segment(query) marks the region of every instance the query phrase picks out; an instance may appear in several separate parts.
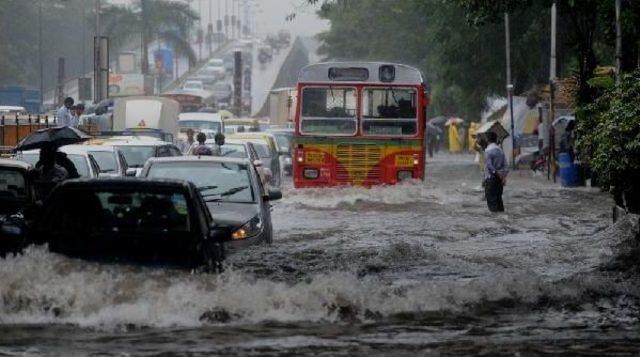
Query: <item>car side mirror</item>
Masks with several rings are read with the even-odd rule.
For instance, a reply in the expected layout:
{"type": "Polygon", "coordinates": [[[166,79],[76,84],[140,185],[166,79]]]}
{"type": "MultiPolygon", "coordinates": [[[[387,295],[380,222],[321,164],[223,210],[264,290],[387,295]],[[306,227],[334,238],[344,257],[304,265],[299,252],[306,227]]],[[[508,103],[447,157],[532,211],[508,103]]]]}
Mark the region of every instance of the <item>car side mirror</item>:
{"type": "Polygon", "coordinates": [[[261,167],[263,166],[263,162],[262,161],[257,159],[256,161],[255,159],[253,163],[255,167],[261,167]]]}
{"type": "Polygon", "coordinates": [[[267,201],[276,201],[282,199],[283,195],[281,190],[280,189],[270,188],[269,190],[268,188],[268,193],[266,197],[265,197],[267,201]]]}
{"type": "Polygon", "coordinates": [[[137,173],[137,170],[134,168],[127,168],[125,175],[125,176],[130,177],[136,177],[137,173]]]}
{"type": "Polygon", "coordinates": [[[222,242],[231,241],[232,239],[232,233],[230,228],[229,227],[217,226],[212,226],[209,230],[208,235],[208,239],[215,242],[222,242]]]}

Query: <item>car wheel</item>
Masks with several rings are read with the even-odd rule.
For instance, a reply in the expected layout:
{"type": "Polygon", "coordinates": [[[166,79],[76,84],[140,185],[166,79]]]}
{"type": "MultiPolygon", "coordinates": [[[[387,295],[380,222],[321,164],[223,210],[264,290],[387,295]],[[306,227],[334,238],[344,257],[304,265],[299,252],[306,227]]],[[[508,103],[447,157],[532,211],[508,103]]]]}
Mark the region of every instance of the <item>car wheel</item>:
{"type": "Polygon", "coordinates": [[[225,254],[224,247],[223,243],[217,242],[208,241],[204,243],[203,251],[204,267],[206,272],[213,273],[221,273],[223,270],[223,262],[225,258],[225,254]]]}

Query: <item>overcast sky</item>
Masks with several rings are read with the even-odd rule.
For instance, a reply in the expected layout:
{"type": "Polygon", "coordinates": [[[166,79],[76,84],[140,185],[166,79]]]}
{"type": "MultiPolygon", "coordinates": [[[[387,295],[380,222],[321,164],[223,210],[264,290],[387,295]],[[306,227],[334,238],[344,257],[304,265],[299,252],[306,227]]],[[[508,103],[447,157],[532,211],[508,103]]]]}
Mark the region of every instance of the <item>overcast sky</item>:
{"type": "MultiPolygon", "coordinates": [[[[262,33],[267,32],[275,32],[281,29],[288,29],[294,34],[309,36],[328,29],[328,23],[318,18],[315,12],[318,8],[305,5],[306,0],[248,0],[253,3],[258,12],[263,12],[257,14],[257,28],[262,33]],[[285,20],[285,17],[292,12],[298,14],[294,20],[289,22],[285,20]]],[[[192,8],[197,12],[201,2],[202,10],[202,19],[205,26],[209,21],[209,4],[213,4],[212,8],[214,23],[218,15],[218,5],[219,3],[224,14],[226,2],[231,7],[233,0],[192,0],[192,8]]],[[[132,0],[110,0],[111,3],[116,3],[121,4],[130,2],[132,0]]]]}

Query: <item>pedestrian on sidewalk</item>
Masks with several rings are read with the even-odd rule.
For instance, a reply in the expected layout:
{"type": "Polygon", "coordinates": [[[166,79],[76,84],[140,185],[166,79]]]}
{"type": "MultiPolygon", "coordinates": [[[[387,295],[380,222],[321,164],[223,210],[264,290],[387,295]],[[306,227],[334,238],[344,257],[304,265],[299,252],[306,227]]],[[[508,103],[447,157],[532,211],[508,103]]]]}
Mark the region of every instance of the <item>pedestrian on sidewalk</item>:
{"type": "Polygon", "coordinates": [[[57,126],[71,126],[73,120],[73,116],[72,109],[74,102],[73,98],[67,97],[64,101],[62,106],[57,110],[56,114],[57,126]]]}
{"type": "Polygon", "coordinates": [[[497,133],[488,131],[487,136],[488,145],[485,150],[484,183],[485,193],[488,209],[492,212],[504,212],[504,207],[502,197],[508,171],[506,164],[506,157],[503,151],[497,144],[497,133]]]}

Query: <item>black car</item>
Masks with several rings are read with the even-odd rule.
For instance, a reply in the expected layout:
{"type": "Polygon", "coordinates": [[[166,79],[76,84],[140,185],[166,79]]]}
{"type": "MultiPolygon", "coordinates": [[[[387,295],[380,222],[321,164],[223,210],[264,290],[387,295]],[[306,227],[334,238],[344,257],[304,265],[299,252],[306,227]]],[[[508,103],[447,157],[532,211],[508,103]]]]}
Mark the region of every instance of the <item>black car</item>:
{"type": "Polygon", "coordinates": [[[49,250],[69,256],[91,260],[186,267],[190,269],[203,266],[209,270],[219,270],[224,256],[223,241],[231,239],[229,229],[216,227],[209,214],[206,205],[195,186],[189,182],[176,180],[151,180],[119,178],[113,179],[69,180],[57,186],[39,209],[35,220],[26,234],[25,244],[48,244],[49,250]]]}
{"type": "Polygon", "coordinates": [[[15,160],[0,159],[0,256],[4,256],[7,252],[15,252],[21,247],[22,241],[19,236],[23,228],[24,221],[21,213],[27,207],[32,205],[36,200],[36,189],[33,183],[34,169],[30,164],[15,160]]]}
{"type": "Polygon", "coordinates": [[[231,248],[239,248],[260,243],[270,244],[273,239],[273,233],[270,210],[272,201],[280,199],[283,195],[279,190],[273,189],[265,190],[254,165],[245,159],[205,156],[189,156],[191,157],[151,158],[145,165],[141,173],[141,177],[155,178],[171,178],[191,181],[197,186],[212,215],[214,222],[220,225],[229,227],[232,231],[232,239],[226,245],[231,248]]]}

